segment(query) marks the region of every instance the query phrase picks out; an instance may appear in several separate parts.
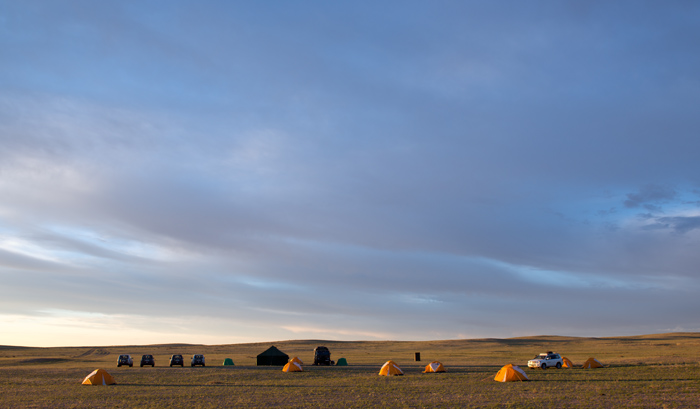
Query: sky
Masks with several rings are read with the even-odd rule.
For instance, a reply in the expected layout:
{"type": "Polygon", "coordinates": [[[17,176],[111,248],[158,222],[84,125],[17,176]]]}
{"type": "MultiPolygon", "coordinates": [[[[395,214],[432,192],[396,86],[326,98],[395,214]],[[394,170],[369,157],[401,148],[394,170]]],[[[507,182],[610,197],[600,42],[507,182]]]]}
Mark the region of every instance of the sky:
{"type": "Polygon", "coordinates": [[[700,3],[692,1],[325,1],[18,1],[0,1],[0,345],[59,346],[177,343],[223,344],[298,339],[345,340],[427,340],[540,335],[613,336],[700,330],[700,53],[700,3]]]}

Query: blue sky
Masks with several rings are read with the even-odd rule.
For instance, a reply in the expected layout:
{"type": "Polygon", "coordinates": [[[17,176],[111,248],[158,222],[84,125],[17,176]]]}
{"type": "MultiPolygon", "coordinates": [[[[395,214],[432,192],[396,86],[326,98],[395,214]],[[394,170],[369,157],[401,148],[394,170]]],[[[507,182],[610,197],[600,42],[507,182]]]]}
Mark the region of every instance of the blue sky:
{"type": "Polygon", "coordinates": [[[180,342],[223,343],[291,339],[371,339],[413,340],[538,335],[604,336],[700,330],[700,269],[700,137],[700,54],[700,6],[693,2],[494,1],[250,2],[220,1],[0,1],[0,280],[0,345],[102,345],[180,342]]]}

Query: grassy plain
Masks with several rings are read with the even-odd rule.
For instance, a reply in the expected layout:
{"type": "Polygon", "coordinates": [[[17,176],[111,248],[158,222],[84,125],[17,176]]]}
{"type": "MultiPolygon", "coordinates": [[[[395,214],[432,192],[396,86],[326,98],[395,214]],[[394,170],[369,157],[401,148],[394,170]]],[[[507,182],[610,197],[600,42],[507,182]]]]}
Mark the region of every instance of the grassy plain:
{"type": "Polygon", "coordinates": [[[255,367],[255,357],[272,344],[111,346],[104,347],[42,348],[0,347],[0,407],[23,408],[151,407],[156,408],[187,407],[378,407],[601,407],[633,407],[666,408],[700,406],[700,332],[608,338],[580,338],[549,336],[519,338],[407,342],[341,342],[312,340],[274,342],[277,347],[292,357],[297,356],[307,364],[313,361],[313,348],[318,345],[328,345],[334,360],[345,357],[350,367],[315,367],[306,364],[304,373],[283,373],[280,367],[255,367]],[[492,380],[501,365],[512,363],[525,368],[527,360],[536,354],[548,350],[558,351],[579,366],[591,355],[606,364],[606,368],[593,370],[574,369],[526,370],[532,382],[500,383],[492,380]],[[176,352],[185,355],[204,353],[207,358],[207,368],[167,367],[168,357],[176,352]],[[104,368],[114,376],[118,385],[106,387],[81,386],[82,379],[95,368],[104,368]],[[378,377],[381,364],[390,359],[403,368],[406,375],[401,377],[378,377]],[[433,360],[443,361],[448,371],[444,374],[422,374],[423,366],[433,360]],[[121,353],[128,353],[135,357],[135,367],[116,367],[116,357],[121,353]],[[156,356],[156,368],[137,367],[140,356],[147,353],[156,356]],[[227,356],[237,364],[232,367],[220,366],[227,356]],[[414,352],[421,352],[422,362],[413,362],[414,352]]]}

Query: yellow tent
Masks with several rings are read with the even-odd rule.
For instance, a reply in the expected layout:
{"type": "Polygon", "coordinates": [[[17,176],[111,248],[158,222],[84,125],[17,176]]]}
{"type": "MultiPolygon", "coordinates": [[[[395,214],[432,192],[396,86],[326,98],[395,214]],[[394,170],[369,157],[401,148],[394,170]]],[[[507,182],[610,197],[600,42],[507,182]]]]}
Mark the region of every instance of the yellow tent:
{"type": "Polygon", "coordinates": [[[402,375],[404,374],[402,370],[394,362],[390,360],[385,363],[380,370],[379,375],[384,376],[402,375]]]}
{"type": "Polygon", "coordinates": [[[299,372],[303,371],[302,366],[303,363],[297,357],[293,357],[283,368],[283,372],[299,372]]]}
{"type": "Polygon", "coordinates": [[[529,379],[523,370],[517,366],[509,364],[501,368],[494,378],[495,381],[503,382],[524,381],[529,381],[529,379]]]}
{"type": "Polygon", "coordinates": [[[572,361],[565,357],[562,357],[562,368],[573,368],[574,364],[573,365],[572,361]]]}
{"type": "Polygon", "coordinates": [[[116,383],[113,377],[103,369],[97,369],[91,373],[83,380],[82,385],[112,385],[116,383]]]}
{"type": "Polygon", "coordinates": [[[423,373],[431,373],[446,372],[446,370],[443,365],[443,364],[437,361],[433,361],[425,367],[425,369],[423,373]]]}
{"type": "Polygon", "coordinates": [[[600,363],[597,359],[591,357],[583,364],[583,368],[586,369],[602,368],[604,364],[600,363]]]}

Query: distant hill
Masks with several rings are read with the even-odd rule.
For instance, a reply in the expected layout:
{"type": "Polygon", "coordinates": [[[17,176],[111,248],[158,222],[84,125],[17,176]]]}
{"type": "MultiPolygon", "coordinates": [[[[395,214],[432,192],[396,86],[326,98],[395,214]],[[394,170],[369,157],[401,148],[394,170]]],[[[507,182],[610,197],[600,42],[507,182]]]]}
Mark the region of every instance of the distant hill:
{"type": "Polygon", "coordinates": [[[374,365],[392,359],[402,364],[421,365],[414,361],[415,352],[421,352],[422,361],[438,360],[448,362],[452,365],[501,365],[507,363],[523,365],[536,354],[547,351],[558,352],[577,363],[593,356],[607,364],[626,365],[697,362],[697,358],[700,354],[700,333],[666,333],[602,338],[543,335],[500,339],[496,338],[419,341],[335,341],[314,339],[308,340],[291,340],[237,344],[208,345],[179,343],[146,345],[96,346],[39,348],[16,346],[0,346],[0,365],[49,364],[81,366],[85,364],[111,366],[119,354],[127,353],[135,357],[145,354],[152,354],[156,359],[157,366],[166,365],[171,354],[205,354],[208,362],[220,364],[226,358],[231,358],[237,366],[256,366],[256,356],[273,345],[291,357],[296,356],[305,361],[313,361],[313,349],[320,345],[329,347],[333,361],[343,357],[352,365],[374,365]]]}

